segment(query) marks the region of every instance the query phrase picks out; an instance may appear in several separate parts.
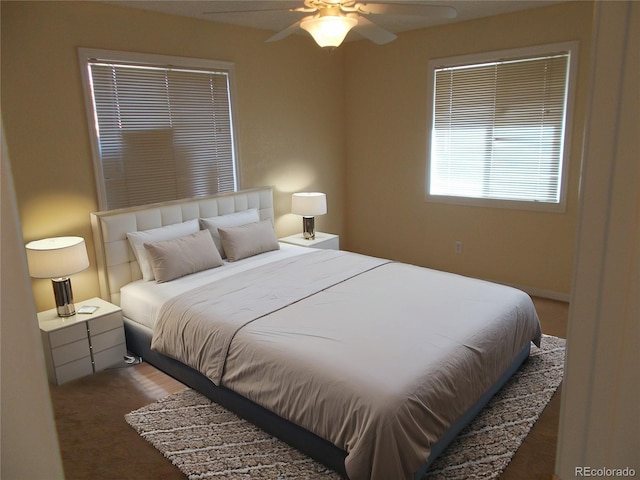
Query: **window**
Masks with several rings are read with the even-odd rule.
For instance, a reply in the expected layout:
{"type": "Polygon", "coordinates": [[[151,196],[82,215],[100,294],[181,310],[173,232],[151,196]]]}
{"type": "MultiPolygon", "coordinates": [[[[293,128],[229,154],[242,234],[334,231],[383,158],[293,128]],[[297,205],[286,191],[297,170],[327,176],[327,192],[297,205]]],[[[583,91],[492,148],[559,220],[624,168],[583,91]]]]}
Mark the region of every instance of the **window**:
{"type": "Polygon", "coordinates": [[[570,104],[571,81],[576,44],[571,43],[518,50],[430,61],[431,86],[430,91],[432,117],[428,164],[427,199],[431,201],[502,207],[564,211],[568,144],[566,132],[568,128],[567,114],[570,104]]]}
{"type": "Polygon", "coordinates": [[[88,108],[96,174],[101,209],[111,209],[162,201],[233,191],[237,190],[236,158],[234,142],[231,99],[231,90],[233,82],[233,64],[203,60],[84,49],[79,49],[88,108]]]}

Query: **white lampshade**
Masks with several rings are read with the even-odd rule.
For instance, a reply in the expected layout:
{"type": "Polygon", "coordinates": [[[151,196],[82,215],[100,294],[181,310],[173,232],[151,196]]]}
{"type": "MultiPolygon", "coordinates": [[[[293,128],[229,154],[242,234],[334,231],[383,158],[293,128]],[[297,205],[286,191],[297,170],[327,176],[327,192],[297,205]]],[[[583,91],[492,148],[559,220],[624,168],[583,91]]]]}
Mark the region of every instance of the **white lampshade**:
{"type": "Polygon", "coordinates": [[[79,272],[89,267],[89,262],[85,242],[82,237],[58,237],[50,238],[29,242],[26,246],[27,257],[30,276],[34,278],[56,278],[65,277],[79,272]]]}
{"type": "Polygon", "coordinates": [[[343,41],[349,31],[357,25],[358,21],[354,18],[341,15],[323,15],[325,16],[312,17],[304,20],[300,23],[300,27],[310,33],[316,42],[321,47],[338,47],[343,41]]]}
{"type": "Polygon", "coordinates": [[[309,217],[319,215],[323,215],[327,213],[326,194],[317,192],[300,192],[292,195],[292,213],[309,217]]]}

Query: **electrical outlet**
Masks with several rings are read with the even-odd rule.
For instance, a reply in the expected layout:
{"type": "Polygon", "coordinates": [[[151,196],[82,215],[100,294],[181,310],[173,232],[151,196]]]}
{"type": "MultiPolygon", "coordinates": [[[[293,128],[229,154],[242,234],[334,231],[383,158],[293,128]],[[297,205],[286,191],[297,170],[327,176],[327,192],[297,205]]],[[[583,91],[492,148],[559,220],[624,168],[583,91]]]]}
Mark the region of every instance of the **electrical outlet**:
{"type": "Polygon", "coordinates": [[[463,248],[463,242],[461,241],[456,241],[455,244],[455,253],[458,254],[462,254],[463,248]]]}

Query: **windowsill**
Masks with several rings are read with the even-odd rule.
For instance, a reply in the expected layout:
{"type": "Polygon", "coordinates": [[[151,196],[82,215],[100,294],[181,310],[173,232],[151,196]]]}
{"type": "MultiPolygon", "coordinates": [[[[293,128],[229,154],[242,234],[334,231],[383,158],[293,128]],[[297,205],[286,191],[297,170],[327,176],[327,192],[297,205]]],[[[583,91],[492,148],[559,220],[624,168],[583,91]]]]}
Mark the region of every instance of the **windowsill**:
{"type": "Polygon", "coordinates": [[[464,197],[437,195],[426,194],[425,202],[434,203],[475,207],[496,208],[529,211],[535,211],[549,213],[556,213],[561,214],[566,213],[566,202],[562,201],[559,203],[552,203],[529,201],[501,200],[488,199],[464,197]]]}

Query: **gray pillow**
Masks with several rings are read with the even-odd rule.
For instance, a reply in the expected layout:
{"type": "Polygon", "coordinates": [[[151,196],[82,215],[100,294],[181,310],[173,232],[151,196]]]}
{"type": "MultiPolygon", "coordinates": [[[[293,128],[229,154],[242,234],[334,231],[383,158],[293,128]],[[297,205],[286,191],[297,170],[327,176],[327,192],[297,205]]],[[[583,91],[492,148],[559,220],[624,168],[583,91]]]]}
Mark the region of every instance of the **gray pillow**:
{"type": "Polygon", "coordinates": [[[263,220],[263,221],[252,223],[237,227],[225,228],[219,228],[218,230],[224,250],[229,261],[235,261],[262,253],[280,249],[271,220],[263,220]]]}
{"type": "Polygon", "coordinates": [[[200,224],[202,229],[208,229],[210,232],[214,242],[222,257],[225,258],[225,254],[218,231],[219,228],[235,227],[260,221],[258,210],[255,208],[243,211],[207,218],[200,218],[200,224]]]}
{"type": "Polygon", "coordinates": [[[199,226],[197,218],[184,222],[165,226],[143,231],[127,232],[127,236],[141,271],[143,279],[149,281],[155,279],[145,251],[144,243],[150,243],[172,239],[199,231],[199,226]]]}
{"type": "Polygon", "coordinates": [[[195,233],[173,239],[144,245],[148,259],[157,282],[161,283],[204,270],[221,266],[223,262],[209,232],[204,229],[195,233]]]}

